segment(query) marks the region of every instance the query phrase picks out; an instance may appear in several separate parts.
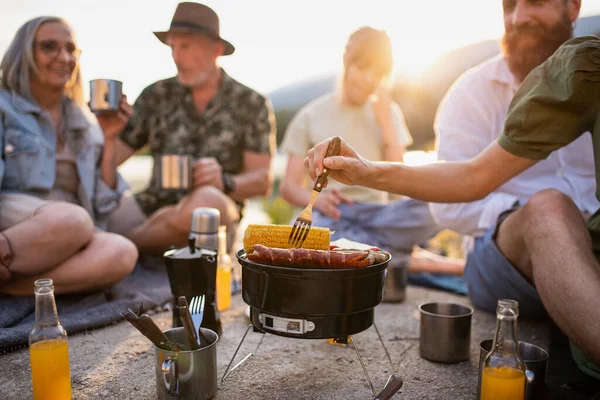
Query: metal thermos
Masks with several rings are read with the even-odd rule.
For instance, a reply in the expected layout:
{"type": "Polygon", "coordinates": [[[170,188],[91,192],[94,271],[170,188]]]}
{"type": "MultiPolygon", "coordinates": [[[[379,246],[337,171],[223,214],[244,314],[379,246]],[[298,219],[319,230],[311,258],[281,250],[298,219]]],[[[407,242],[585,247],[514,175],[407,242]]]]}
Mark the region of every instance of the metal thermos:
{"type": "Polygon", "coordinates": [[[220,222],[220,213],[218,209],[212,208],[195,208],[192,214],[189,240],[191,245],[192,239],[196,248],[218,251],[219,247],[218,238],[218,233],[220,222]]]}

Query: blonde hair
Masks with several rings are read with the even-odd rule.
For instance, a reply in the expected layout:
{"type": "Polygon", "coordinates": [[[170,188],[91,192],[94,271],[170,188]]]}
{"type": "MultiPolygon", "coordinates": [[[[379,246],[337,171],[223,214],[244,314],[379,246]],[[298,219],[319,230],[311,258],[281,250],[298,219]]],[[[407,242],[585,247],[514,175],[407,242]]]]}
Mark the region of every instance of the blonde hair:
{"type": "MultiPolygon", "coordinates": [[[[49,16],[42,16],[29,20],[18,29],[11,43],[3,56],[0,66],[0,87],[19,94],[29,99],[33,100],[30,84],[30,73],[38,73],[34,55],[34,43],[36,34],[41,25],[48,22],[58,22],[63,24],[69,28],[74,37],[73,28],[63,19],[59,17],[49,16]]],[[[71,77],[65,88],[65,95],[78,104],[84,104],[83,90],[81,74],[78,61],[71,77]]]]}
{"type": "Polygon", "coordinates": [[[346,45],[343,59],[344,63],[344,69],[347,69],[351,64],[361,62],[370,65],[375,65],[379,67],[384,71],[386,76],[391,74],[393,67],[393,61],[392,46],[390,38],[384,30],[379,30],[366,26],[360,28],[351,34],[346,45]]]}

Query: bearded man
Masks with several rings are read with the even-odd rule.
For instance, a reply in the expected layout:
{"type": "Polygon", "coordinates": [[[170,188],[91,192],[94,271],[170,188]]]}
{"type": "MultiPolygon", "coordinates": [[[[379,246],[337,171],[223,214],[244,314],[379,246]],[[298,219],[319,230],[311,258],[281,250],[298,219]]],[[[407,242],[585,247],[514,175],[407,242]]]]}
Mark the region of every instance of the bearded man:
{"type": "MultiPolygon", "coordinates": [[[[585,219],[598,208],[599,204],[595,196],[595,174],[591,135],[583,135],[576,140],[502,185],[483,199],[467,203],[430,203],[431,210],[440,226],[463,234],[467,258],[465,273],[469,296],[476,307],[495,312],[498,299],[510,298],[519,301],[521,315],[537,317],[545,315],[546,311],[535,286],[513,265],[520,255],[500,250],[515,248],[510,245],[514,224],[518,224],[514,211],[525,204],[535,194],[545,189],[556,189],[568,196],[575,204],[585,219]]],[[[439,160],[462,161],[475,158],[501,135],[510,103],[526,76],[549,57],[573,35],[573,26],[578,16],[581,0],[503,0],[505,33],[502,39],[502,54],[481,64],[460,77],[447,94],[439,107],[435,124],[439,160]]]]}

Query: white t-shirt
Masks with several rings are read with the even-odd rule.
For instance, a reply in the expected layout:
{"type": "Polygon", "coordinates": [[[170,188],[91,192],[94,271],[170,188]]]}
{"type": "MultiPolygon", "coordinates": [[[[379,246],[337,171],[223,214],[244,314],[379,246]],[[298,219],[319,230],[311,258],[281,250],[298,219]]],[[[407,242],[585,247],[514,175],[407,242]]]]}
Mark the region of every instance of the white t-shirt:
{"type": "MultiPolygon", "coordinates": [[[[357,107],[351,107],[342,103],[336,93],[329,93],[313,101],[301,109],[294,117],[287,128],[281,148],[284,152],[304,158],[310,148],[322,141],[333,136],[340,136],[364,157],[374,161],[384,161],[383,139],[381,130],[376,120],[370,99],[364,105],[357,107]]],[[[383,204],[388,203],[388,193],[360,186],[347,186],[331,179],[328,184],[328,188],[338,187],[341,192],[357,202],[383,204]]],[[[392,103],[393,122],[397,133],[397,143],[408,147],[412,142],[412,138],[406,125],[404,117],[397,103],[392,103]]]]}

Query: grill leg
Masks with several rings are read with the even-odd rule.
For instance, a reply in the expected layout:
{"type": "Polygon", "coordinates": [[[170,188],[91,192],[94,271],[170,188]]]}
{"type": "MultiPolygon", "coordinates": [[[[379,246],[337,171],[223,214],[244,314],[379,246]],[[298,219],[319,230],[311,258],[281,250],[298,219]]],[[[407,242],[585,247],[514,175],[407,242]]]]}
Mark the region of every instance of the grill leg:
{"type": "Polygon", "coordinates": [[[385,345],[381,335],[375,323],[373,323],[373,327],[375,328],[377,335],[381,343],[389,362],[391,366],[391,370],[396,374],[398,373],[397,369],[394,364],[388,351],[385,345]]]}
{"type": "Polygon", "coordinates": [[[233,355],[231,360],[226,369],[221,379],[221,383],[237,368],[241,365],[255,353],[257,352],[264,338],[264,332],[255,350],[247,355],[230,370],[230,368],[239,350],[247,335],[251,328],[253,328],[253,324],[249,324],[249,325],[244,334],[233,355]]]}
{"type": "Polygon", "coordinates": [[[367,370],[361,356],[355,341],[354,337],[349,337],[349,341],[351,341],[359,360],[369,384],[373,394],[373,396],[376,396],[376,392],[373,385],[367,370]]]}

